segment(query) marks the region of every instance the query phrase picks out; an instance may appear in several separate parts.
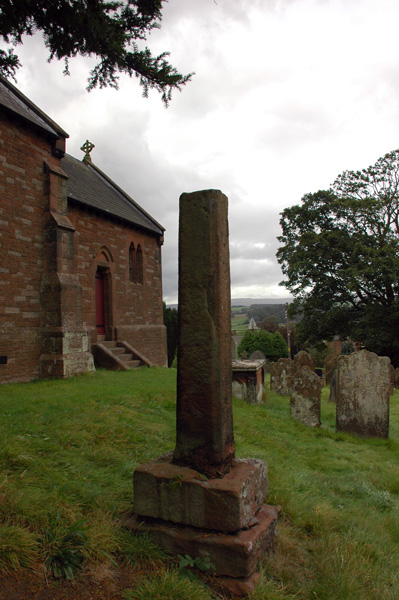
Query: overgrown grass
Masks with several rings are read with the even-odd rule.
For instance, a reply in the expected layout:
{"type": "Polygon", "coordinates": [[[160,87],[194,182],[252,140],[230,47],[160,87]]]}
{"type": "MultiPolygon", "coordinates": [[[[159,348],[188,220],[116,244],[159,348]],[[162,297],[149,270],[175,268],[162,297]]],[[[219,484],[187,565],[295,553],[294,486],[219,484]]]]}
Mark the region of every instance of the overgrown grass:
{"type": "MultiPolygon", "coordinates": [[[[120,525],[120,513],[133,507],[132,477],[135,466],[174,448],[175,435],[175,370],[154,368],[127,372],[110,372],[98,370],[96,374],[60,381],[42,381],[26,384],[0,386],[0,571],[9,573],[43,564],[51,575],[69,576],[71,571],[59,572],[59,560],[75,573],[96,563],[111,562],[129,567],[145,565],[134,589],[126,591],[126,598],[208,600],[214,596],[198,582],[179,579],[177,564],[169,560],[147,537],[133,538],[120,525]]],[[[259,407],[234,400],[235,436],[238,456],[263,458],[269,465],[269,503],[282,505],[282,512],[274,552],[262,565],[262,582],[252,598],[256,600],[292,599],[391,600],[399,598],[399,392],[391,398],[390,439],[386,440],[360,439],[347,434],[335,433],[335,405],[328,403],[328,392],[325,388],[322,401],[322,428],[310,429],[291,420],[289,416],[289,399],[267,391],[267,401],[259,407]]]]}

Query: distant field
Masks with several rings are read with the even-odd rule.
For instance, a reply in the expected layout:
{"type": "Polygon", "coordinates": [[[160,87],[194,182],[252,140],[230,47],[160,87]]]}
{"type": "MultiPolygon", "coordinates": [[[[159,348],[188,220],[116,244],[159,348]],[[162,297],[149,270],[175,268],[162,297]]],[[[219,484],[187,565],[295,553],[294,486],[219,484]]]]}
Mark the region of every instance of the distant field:
{"type": "Polygon", "coordinates": [[[248,314],[238,314],[244,307],[232,307],[232,312],[233,316],[231,322],[231,327],[232,331],[235,331],[237,335],[243,335],[248,328],[248,323],[244,323],[248,320],[248,314]]]}

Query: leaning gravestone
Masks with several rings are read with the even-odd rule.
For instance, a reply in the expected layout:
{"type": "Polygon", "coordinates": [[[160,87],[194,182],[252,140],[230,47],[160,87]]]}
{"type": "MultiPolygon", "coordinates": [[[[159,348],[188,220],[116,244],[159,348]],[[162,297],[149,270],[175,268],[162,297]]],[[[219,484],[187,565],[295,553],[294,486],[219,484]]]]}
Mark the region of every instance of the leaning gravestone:
{"type": "Polygon", "coordinates": [[[235,459],[231,389],[232,371],[230,336],[230,283],[227,208],[227,198],[217,189],[181,195],[180,202],[179,248],[179,306],[176,446],[173,454],[162,456],[137,468],[134,474],[134,515],[130,527],[147,531],[164,550],[172,555],[189,554],[193,559],[208,555],[222,586],[237,595],[248,595],[258,579],[257,564],[271,546],[279,508],[263,505],[268,493],[267,464],[259,459],[235,459]]]}
{"type": "Polygon", "coordinates": [[[321,424],[321,392],[323,383],[318,375],[307,366],[304,366],[293,375],[290,381],[290,414],[294,419],[311,427],[319,427],[321,424]]]}
{"type": "Polygon", "coordinates": [[[347,356],[340,356],[338,360],[337,383],[336,430],[356,434],[367,437],[374,437],[387,438],[389,433],[389,402],[390,380],[390,361],[388,357],[380,357],[374,353],[363,350],[347,356]]]}

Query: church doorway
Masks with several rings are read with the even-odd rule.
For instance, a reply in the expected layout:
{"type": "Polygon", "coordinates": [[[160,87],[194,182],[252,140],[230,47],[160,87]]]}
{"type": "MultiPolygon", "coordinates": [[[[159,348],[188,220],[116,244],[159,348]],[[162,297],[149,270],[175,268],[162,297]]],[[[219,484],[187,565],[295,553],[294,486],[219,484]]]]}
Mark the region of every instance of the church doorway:
{"type": "Polygon", "coordinates": [[[98,268],[96,272],[95,279],[95,297],[96,319],[96,324],[97,336],[105,336],[105,275],[104,270],[98,268]]]}

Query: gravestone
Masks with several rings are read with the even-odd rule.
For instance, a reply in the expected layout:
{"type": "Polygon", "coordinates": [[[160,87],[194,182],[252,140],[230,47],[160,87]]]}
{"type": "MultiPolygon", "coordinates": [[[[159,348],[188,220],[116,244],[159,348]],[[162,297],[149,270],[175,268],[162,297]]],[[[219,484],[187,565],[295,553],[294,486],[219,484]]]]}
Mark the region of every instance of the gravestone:
{"type": "Polygon", "coordinates": [[[270,375],[270,389],[278,394],[289,396],[289,378],[294,374],[296,366],[293,360],[286,358],[280,358],[277,362],[272,365],[270,375]]]}
{"type": "Polygon", "coordinates": [[[367,437],[387,438],[389,431],[389,402],[390,380],[390,361],[388,357],[380,357],[376,354],[364,350],[347,355],[338,357],[337,382],[336,430],[356,434],[367,437]]]}
{"type": "Polygon", "coordinates": [[[335,369],[332,374],[332,376],[330,386],[329,398],[329,402],[336,403],[337,393],[337,369],[335,369]]]}
{"type": "Polygon", "coordinates": [[[395,369],[391,363],[390,366],[390,396],[392,395],[394,391],[395,379],[395,369]]]}
{"type": "Polygon", "coordinates": [[[300,370],[303,366],[307,366],[309,368],[314,371],[315,369],[316,363],[315,359],[310,356],[310,354],[303,350],[300,350],[294,357],[295,370],[300,370]]]}
{"type": "Polygon", "coordinates": [[[257,350],[251,354],[249,358],[252,360],[266,360],[266,358],[264,354],[261,351],[257,350]]]}
{"type": "Polygon", "coordinates": [[[187,554],[194,558],[208,555],[215,568],[215,573],[222,585],[232,593],[243,595],[252,592],[259,576],[256,570],[259,560],[271,546],[279,508],[263,505],[268,493],[267,465],[264,461],[252,459],[236,459],[233,432],[232,401],[232,367],[230,337],[230,283],[227,208],[227,198],[217,189],[181,195],[180,200],[179,250],[179,306],[176,446],[174,452],[137,467],[134,474],[134,514],[127,524],[132,528],[147,531],[164,550],[172,555],[187,554]]]}
{"type": "Polygon", "coordinates": [[[311,427],[319,427],[321,424],[320,412],[321,404],[321,392],[323,383],[318,375],[307,366],[304,366],[292,376],[290,382],[290,413],[292,418],[311,427]]]}
{"type": "Polygon", "coordinates": [[[398,366],[395,370],[394,383],[394,387],[395,389],[399,389],[399,368],[398,366]]]}
{"type": "Polygon", "coordinates": [[[325,369],[324,373],[325,377],[325,381],[326,385],[330,385],[332,381],[333,375],[336,370],[338,357],[335,355],[328,355],[325,360],[325,369]]]}

